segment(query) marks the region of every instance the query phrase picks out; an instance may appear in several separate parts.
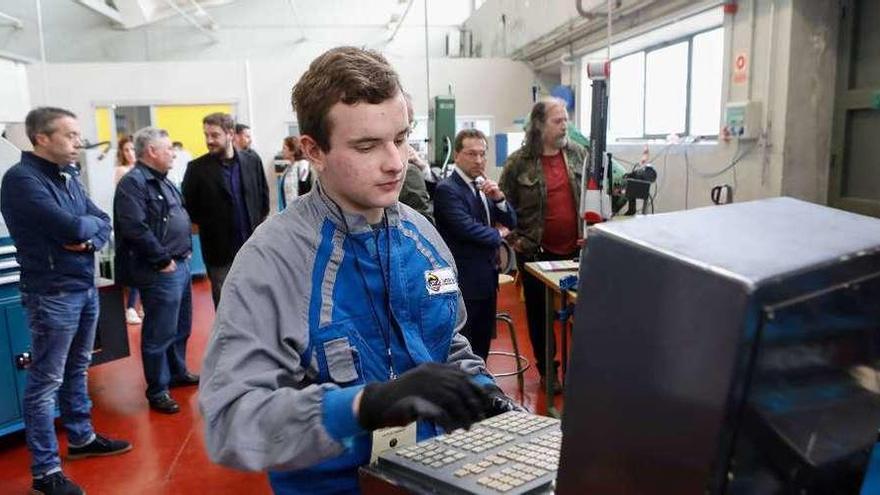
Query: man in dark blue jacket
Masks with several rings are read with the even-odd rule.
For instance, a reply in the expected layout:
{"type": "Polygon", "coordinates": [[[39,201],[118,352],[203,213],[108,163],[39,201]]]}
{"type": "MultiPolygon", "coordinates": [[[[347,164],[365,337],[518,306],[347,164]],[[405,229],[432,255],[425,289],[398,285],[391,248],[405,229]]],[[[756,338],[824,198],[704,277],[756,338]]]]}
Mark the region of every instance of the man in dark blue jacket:
{"type": "Polygon", "coordinates": [[[186,345],[191,331],[192,313],[191,284],[189,260],[192,248],[190,218],[183,206],[181,194],[167,177],[176,156],[166,130],[148,127],[138,131],[133,138],[137,160],[134,169],[122,178],[117,187],[114,202],[114,216],[116,240],[116,274],[120,282],[140,289],[144,308],[141,347],[147,388],[146,395],[151,408],[159,412],[170,414],[179,412],[179,404],[169,395],[169,386],[198,384],[198,377],[186,370],[186,345]]]}
{"type": "Polygon", "coordinates": [[[27,444],[32,456],[33,492],[45,494],[81,494],[82,490],[62,474],[54,425],[56,394],[63,424],[68,433],[68,459],[117,454],[132,449],[128,442],[108,439],[94,432],[90,416],[91,403],[87,391],[86,372],[91,360],[99,308],[94,269],[94,253],[107,242],[110,232],[110,218],[90,201],[80,184],[75,163],[81,146],[79,126],[74,113],[58,108],[45,107],[32,110],[26,117],[26,132],[34,147],[34,152],[23,152],[21,160],[4,175],[0,189],[0,208],[17,250],[17,259],[21,267],[20,291],[31,334],[32,362],[28,370],[24,399],[24,416],[27,444]]]}
{"type": "Polygon", "coordinates": [[[495,181],[485,178],[487,139],[481,131],[474,129],[465,129],[458,133],[454,142],[455,166],[451,175],[438,184],[434,197],[437,228],[452,252],[458,269],[462,294],[467,312],[467,322],[461,333],[469,339],[475,353],[485,360],[488,355],[495,318],[498,282],[497,253],[502,240],[516,224],[515,210],[507,205],[504,195],[495,181]]]}

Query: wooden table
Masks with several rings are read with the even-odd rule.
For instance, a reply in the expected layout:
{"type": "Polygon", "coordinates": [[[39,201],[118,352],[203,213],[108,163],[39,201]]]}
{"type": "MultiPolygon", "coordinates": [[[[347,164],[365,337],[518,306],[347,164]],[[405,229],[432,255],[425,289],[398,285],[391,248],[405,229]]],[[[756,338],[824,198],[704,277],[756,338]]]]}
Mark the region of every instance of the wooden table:
{"type": "MultiPolygon", "coordinates": [[[[530,262],[525,264],[525,271],[539,279],[545,286],[545,370],[544,377],[551,377],[554,372],[554,356],[550,354],[555,346],[555,336],[553,331],[554,317],[554,303],[557,298],[572,302],[577,301],[577,292],[571,290],[561,291],[560,286],[560,279],[578,274],[579,265],[573,263],[570,269],[558,270],[545,270],[540,267],[543,262],[530,262]]],[[[560,414],[554,405],[552,388],[553,380],[545,378],[545,390],[548,415],[559,418],[560,414]]]]}

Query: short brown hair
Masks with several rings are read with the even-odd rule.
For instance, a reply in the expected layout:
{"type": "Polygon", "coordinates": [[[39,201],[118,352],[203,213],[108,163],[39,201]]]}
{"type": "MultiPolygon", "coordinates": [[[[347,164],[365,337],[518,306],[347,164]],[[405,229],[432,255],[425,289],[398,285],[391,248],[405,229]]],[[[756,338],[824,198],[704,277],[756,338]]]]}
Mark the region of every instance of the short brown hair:
{"type": "Polygon", "coordinates": [[[39,107],[32,110],[27,114],[25,122],[26,133],[31,143],[36,146],[36,136],[39,134],[51,135],[56,130],[54,124],[55,120],[65,117],[77,118],[75,114],[65,109],[54,107],[39,107]]]}
{"type": "Polygon", "coordinates": [[[289,136],[283,139],[283,145],[292,152],[293,156],[296,161],[303,159],[303,154],[302,149],[299,138],[296,136],[289,136]]]}
{"type": "Polygon", "coordinates": [[[323,151],[328,151],[332,124],[328,116],[331,107],[339,102],[350,105],[360,102],[379,104],[397,95],[401,88],[398,76],[384,56],[375,51],[346,46],[334,48],[324,53],[315,59],[293,88],[292,95],[292,105],[297,117],[301,133],[312,137],[323,151]]]}
{"type": "Polygon", "coordinates": [[[462,129],[456,136],[454,142],[454,150],[456,153],[460,152],[463,148],[463,143],[464,139],[473,138],[481,139],[488,147],[488,141],[484,133],[478,129],[462,129]]]}
{"type": "Polygon", "coordinates": [[[208,115],[203,118],[203,125],[213,125],[221,127],[226,132],[235,130],[235,122],[231,115],[221,112],[217,112],[208,115]]]}

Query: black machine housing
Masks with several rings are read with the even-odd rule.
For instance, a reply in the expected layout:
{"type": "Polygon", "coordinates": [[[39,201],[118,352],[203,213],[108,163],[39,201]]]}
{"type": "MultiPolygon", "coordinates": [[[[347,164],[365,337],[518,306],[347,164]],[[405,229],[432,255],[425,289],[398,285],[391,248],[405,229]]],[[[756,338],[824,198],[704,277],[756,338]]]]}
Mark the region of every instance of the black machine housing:
{"type": "Polygon", "coordinates": [[[787,198],[776,198],[603,223],[593,227],[582,255],[572,352],[565,387],[562,446],[557,493],[621,494],[858,493],[880,420],[880,220],[787,198]]]}

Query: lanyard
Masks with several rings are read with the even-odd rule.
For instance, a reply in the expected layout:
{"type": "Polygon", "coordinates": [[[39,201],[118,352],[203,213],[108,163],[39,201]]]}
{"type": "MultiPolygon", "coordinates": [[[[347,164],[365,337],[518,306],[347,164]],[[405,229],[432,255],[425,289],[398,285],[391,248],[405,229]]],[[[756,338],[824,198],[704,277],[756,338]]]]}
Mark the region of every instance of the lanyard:
{"type": "MultiPolygon", "coordinates": [[[[378,249],[378,235],[376,235],[378,262],[387,298],[385,302],[385,307],[388,324],[387,330],[382,324],[377,312],[375,302],[362,266],[360,262],[359,248],[356,241],[352,239],[355,255],[354,259],[356,269],[363,283],[369,302],[372,317],[386,347],[386,357],[388,362],[389,380],[394,380],[398,377],[394,368],[391,343],[392,336],[393,314],[391,309],[390,278],[390,245],[391,241],[390,230],[388,226],[387,215],[383,215],[383,225],[386,236],[386,255],[388,272],[382,262],[382,254],[378,249]]],[[[340,212],[347,234],[349,234],[348,224],[340,208],[340,212]]]]}

